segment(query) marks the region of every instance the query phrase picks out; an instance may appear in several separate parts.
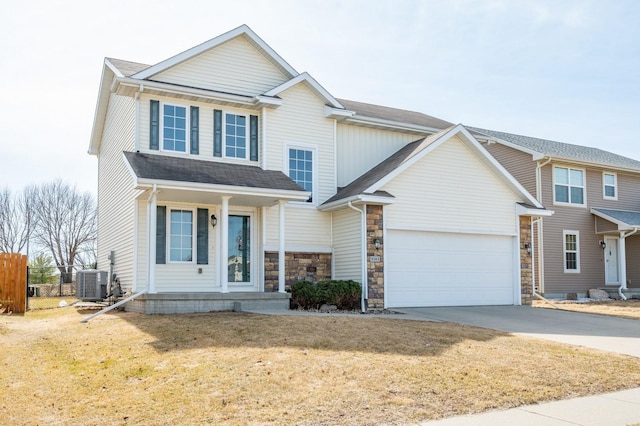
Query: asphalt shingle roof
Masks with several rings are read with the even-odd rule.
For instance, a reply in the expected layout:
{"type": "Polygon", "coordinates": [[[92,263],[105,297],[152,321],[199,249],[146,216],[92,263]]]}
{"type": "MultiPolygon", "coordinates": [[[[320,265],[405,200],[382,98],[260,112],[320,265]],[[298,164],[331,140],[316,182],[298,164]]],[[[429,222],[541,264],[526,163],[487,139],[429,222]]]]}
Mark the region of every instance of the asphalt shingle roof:
{"type": "Polygon", "coordinates": [[[536,152],[546,155],[571,160],[593,163],[636,170],[640,170],[640,161],[606,151],[596,148],[559,142],[497,131],[486,129],[471,127],[467,128],[485,135],[497,138],[536,152]]]}
{"type": "Polygon", "coordinates": [[[124,152],[127,161],[138,178],[156,180],[161,180],[181,182],[191,182],[216,185],[224,185],[240,187],[258,188],[305,192],[304,189],[280,171],[266,170],[253,166],[231,164],[219,162],[142,153],[124,152]]]}
{"type": "Polygon", "coordinates": [[[112,64],[126,77],[133,75],[149,67],[150,65],[143,64],[135,62],[127,61],[122,60],[113,58],[106,58],[112,64]]]}
{"type": "Polygon", "coordinates": [[[618,221],[626,224],[632,227],[640,227],[640,212],[631,211],[617,210],[597,208],[592,208],[595,210],[618,221]]]}
{"type": "Polygon", "coordinates": [[[356,111],[355,118],[359,116],[385,120],[401,123],[412,124],[437,129],[441,129],[448,128],[454,124],[419,112],[418,112],[376,105],[343,99],[337,99],[347,110],[356,111]]]}

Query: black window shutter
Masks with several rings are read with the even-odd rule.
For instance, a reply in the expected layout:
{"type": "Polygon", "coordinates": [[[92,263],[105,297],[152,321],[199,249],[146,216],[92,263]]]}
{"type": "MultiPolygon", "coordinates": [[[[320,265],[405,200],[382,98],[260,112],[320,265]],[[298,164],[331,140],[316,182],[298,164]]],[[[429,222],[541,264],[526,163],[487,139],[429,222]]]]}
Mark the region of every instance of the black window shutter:
{"type": "Polygon", "coordinates": [[[190,129],[191,127],[190,142],[191,146],[190,151],[191,154],[199,154],[199,107],[191,106],[190,109],[190,129]]]}
{"type": "Polygon", "coordinates": [[[214,156],[218,157],[222,157],[222,110],[214,110],[214,156]]]}
{"type": "Polygon", "coordinates": [[[204,209],[198,208],[197,211],[197,264],[208,264],[208,226],[209,220],[208,209],[204,209]]]}
{"type": "Polygon", "coordinates": [[[150,100],[150,144],[149,148],[153,150],[159,150],[159,101],[155,100],[150,100]]]}
{"type": "Polygon", "coordinates": [[[156,264],[165,264],[166,262],[166,206],[157,206],[156,238],[156,264]]]}
{"type": "Polygon", "coordinates": [[[250,161],[258,161],[258,116],[252,115],[250,117],[250,161]]]}

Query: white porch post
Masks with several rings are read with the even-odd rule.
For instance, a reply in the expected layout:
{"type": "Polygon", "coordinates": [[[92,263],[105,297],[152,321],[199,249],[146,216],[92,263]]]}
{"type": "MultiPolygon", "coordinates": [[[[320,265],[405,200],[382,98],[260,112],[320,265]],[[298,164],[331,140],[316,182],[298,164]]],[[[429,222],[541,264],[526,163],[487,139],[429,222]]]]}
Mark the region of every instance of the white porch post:
{"type": "Polygon", "coordinates": [[[147,288],[149,293],[156,293],[155,271],[156,267],[156,238],[157,216],[157,192],[155,184],[147,204],[148,224],[148,239],[147,274],[147,288]]]}
{"type": "Polygon", "coordinates": [[[619,242],[619,254],[620,276],[621,289],[627,289],[627,284],[626,253],[626,236],[624,232],[621,232],[619,242]]]}
{"type": "Polygon", "coordinates": [[[229,205],[230,196],[224,196],[222,199],[220,226],[220,232],[221,272],[221,282],[222,292],[225,293],[229,292],[228,285],[228,227],[229,205]]]}
{"type": "Polygon", "coordinates": [[[278,292],[283,293],[285,292],[285,207],[286,201],[282,200],[279,200],[279,264],[278,262],[279,270],[278,275],[279,279],[278,284],[278,292]]]}

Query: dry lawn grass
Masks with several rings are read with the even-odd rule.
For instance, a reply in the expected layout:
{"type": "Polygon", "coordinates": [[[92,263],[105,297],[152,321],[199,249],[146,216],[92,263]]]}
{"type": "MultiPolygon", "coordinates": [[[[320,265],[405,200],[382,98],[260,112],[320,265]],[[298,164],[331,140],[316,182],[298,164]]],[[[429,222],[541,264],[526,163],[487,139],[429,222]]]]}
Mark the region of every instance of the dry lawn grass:
{"type": "Polygon", "coordinates": [[[220,313],[166,316],[149,316],[120,312],[108,313],[83,324],[79,321],[91,312],[68,308],[31,312],[21,316],[0,316],[0,416],[5,424],[104,425],[227,424],[231,425],[334,424],[366,425],[377,424],[407,424],[438,418],[640,386],[640,359],[537,340],[474,327],[367,316],[266,316],[243,313],[220,313]]]}
{"type": "Polygon", "coordinates": [[[553,305],[541,300],[534,301],[532,306],[542,308],[559,309],[586,313],[608,315],[633,319],[640,319],[640,299],[629,299],[625,301],[619,300],[592,302],[570,302],[566,301],[558,302],[553,301],[553,305]]]}

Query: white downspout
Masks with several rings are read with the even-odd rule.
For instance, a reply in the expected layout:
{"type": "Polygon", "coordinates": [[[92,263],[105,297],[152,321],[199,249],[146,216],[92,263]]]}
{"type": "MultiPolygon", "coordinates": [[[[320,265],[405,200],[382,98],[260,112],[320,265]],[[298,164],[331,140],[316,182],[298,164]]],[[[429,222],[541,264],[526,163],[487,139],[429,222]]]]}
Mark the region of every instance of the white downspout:
{"type": "Polygon", "coordinates": [[[367,289],[367,275],[366,252],[366,216],[364,210],[361,210],[353,206],[351,201],[348,202],[348,207],[360,213],[361,215],[361,230],[362,240],[361,245],[362,257],[361,255],[362,272],[361,287],[362,285],[361,296],[361,309],[362,313],[366,313],[365,302],[365,297],[367,289]]]}
{"type": "MultiPolygon", "coordinates": [[[[539,269],[540,267],[539,282],[540,282],[539,291],[544,291],[544,263],[543,224],[542,220],[539,224],[538,229],[539,253],[539,269]]],[[[544,205],[543,200],[542,192],[541,169],[552,161],[552,157],[548,157],[547,160],[542,163],[536,161],[536,198],[540,204],[544,205]]]]}
{"type": "Polygon", "coordinates": [[[287,202],[283,200],[278,200],[279,210],[279,253],[278,291],[280,293],[285,293],[286,276],[285,259],[286,252],[285,231],[285,206],[287,202]]]}
{"type": "Polygon", "coordinates": [[[623,294],[622,290],[627,288],[626,283],[626,238],[638,232],[640,228],[634,226],[634,229],[627,233],[622,232],[621,235],[620,254],[621,284],[618,290],[619,297],[623,300],[627,300],[626,296],[623,294]]]}

